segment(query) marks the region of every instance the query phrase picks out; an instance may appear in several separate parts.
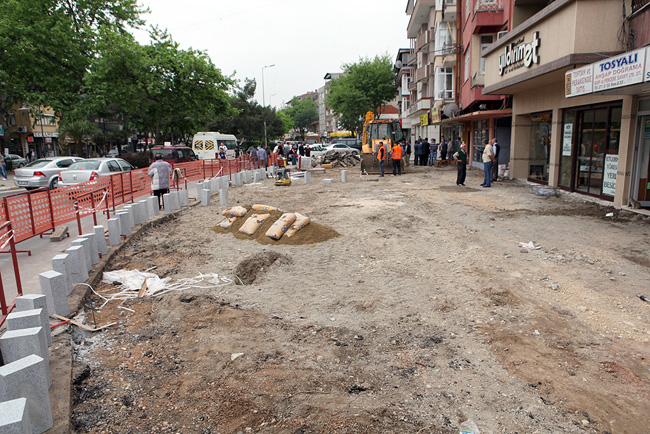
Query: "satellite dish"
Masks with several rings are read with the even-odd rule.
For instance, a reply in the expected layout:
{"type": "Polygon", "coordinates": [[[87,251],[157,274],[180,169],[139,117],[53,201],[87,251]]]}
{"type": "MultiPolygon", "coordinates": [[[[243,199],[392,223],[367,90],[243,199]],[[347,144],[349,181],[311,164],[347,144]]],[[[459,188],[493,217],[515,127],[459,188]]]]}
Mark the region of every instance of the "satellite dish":
{"type": "Polygon", "coordinates": [[[456,117],[458,114],[459,109],[457,105],[454,103],[450,103],[446,104],[443,110],[444,115],[450,118],[456,117]]]}
{"type": "Polygon", "coordinates": [[[396,61],[394,65],[396,69],[401,69],[403,67],[403,63],[399,60],[397,61],[396,61]]]}

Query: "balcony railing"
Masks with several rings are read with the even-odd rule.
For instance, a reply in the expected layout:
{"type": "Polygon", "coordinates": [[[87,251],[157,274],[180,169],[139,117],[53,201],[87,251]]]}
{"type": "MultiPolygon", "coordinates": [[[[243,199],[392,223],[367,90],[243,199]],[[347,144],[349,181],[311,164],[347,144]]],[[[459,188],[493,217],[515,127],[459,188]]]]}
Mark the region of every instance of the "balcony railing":
{"type": "Polygon", "coordinates": [[[453,99],[453,91],[451,90],[439,90],[441,91],[436,91],[436,99],[438,100],[449,99],[453,99]]]}
{"type": "Polygon", "coordinates": [[[631,14],[633,14],[645,7],[646,5],[650,4],[650,0],[632,0],[631,10],[631,14]]]}
{"type": "Polygon", "coordinates": [[[426,111],[430,110],[431,106],[431,99],[427,97],[426,98],[422,98],[416,102],[411,104],[407,110],[407,116],[410,116],[419,111],[426,111]]]}
{"type": "Polygon", "coordinates": [[[503,10],[503,0],[476,0],[475,6],[474,13],[479,12],[494,11],[503,10]]]}
{"type": "Polygon", "coordinates": [[[419,51],[423,46],[429,42],[429,31],[425,31],[417,37],[416,44],[416,49],[419,51]]]}

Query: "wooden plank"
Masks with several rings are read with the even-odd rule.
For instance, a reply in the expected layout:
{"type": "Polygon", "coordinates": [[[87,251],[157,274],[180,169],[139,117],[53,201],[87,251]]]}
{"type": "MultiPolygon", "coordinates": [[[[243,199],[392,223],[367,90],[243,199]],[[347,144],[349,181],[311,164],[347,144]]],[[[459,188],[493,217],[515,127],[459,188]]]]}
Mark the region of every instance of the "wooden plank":
{"type": "Polygon", "coordinates": [[[107,328],[113,325],[117,324],[117,322],[114,322],[97,328],[93,328],[86,325],[78,322],[76,321],[57,314],[52,314],[53,317],[64,321],[68,321],[73,324],[86,330],[94,332],[97,331],[107,328]]]}
{"type": "Polygon", "coordinates": [[[138,298],[142,298],[144,295],[147,289],[147,282],[149,277],[146,277],[144,281],[142,286],[138,294],[138,298]]]}

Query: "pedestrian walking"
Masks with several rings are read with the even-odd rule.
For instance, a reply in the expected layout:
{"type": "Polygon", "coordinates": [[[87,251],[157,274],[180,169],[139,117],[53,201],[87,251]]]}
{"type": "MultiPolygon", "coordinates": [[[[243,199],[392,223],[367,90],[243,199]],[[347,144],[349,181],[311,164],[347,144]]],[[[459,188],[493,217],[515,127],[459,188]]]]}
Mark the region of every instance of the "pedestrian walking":
{"type": "Polygon", "coordinates": [[[460,150],[455,153],[454,157],[457,161],[457,183],[456,181],[457,186],[465,186],[464,182],[466,178],[467,156],[467,146],[465,143],[461,143],[460,150]]]}
{"type": "Polygon", "coordinates": [[[377,155],[377,158],[379,163],[380,173],[379,177],[384,177],[384,165],[386,158],[386,149],[383,142],[379,141],[379,147],[377,155]]]}
{"type": "Polygon", "coordinates": [[[6,163],[5,159],[4,154],[0,154],[0,173],[5,181],[6,179],[7,181],[6,163]]]}
{"type": "Polygon", "coordinates": [[[491,171],[493,164],[494,158],[494,154],[492,146],[488,139],[484,139],[483,142],[485,146],[482,156],[482,160],[484,165],[484,182],[480,185],[486,188],[491,187],[491,179],[492,175],[491,171]]]}
{"type": "Polygon", "coordinates": [[[429,149],[430,151],[429,166],[433,166],[433,162],[437,160],[438,143],[437,145],[435,137],[430,144],[429,149]]]}
{"type": "Polygon", "coordinates": [[[163,195],[169,193],[169,189],[170,175],[172,171],[172,166],[167,162],[163,160],[161,154],[156,154],[154,163],[152,163],[147,172],[148,176],[152,178],[151,187],[155,196],[158,197],[159,209],[162,209],[163,205],[163,195]]]}
{"type": "Polygon", "coordinates": [[[391,154],[393,173],[394,176],[399,175],[401,176],[401,167],[402,149],[399,143],[395,143],[392,149],[391,154]]]}
{"type": "Polygon", "coordinates": [[[494,182],[498,180],[498,173],[499,169],[498,167],[499,163],[499,159],[500,147],[496,138],[494,138],[492,142],[494,157],[491,177],[492,175],[492,182],[494,182]]]}
{"type": "Polygon", "coordinates": [[[257,156],[259,161],[259,167],[262,168],[268,168],[268,154],[266,149],[266,145],[262,145],[258,150],[257,152],[257,156]]]}

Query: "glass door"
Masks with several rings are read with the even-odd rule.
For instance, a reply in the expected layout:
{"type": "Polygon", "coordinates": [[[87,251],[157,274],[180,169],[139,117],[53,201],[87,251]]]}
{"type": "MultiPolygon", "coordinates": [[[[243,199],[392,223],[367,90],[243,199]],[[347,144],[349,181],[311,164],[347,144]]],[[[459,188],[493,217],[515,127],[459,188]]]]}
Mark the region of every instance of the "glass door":
{"type": "Polygon", "coordinates": [[[575,190],[594,195],[600,195],[602,191],[604,156],[607,144],[607,134],[608,108],[601,108],[583,111],[579,115],[579,127],[577,157],[577,165],[575,173],[575,190]]]}

